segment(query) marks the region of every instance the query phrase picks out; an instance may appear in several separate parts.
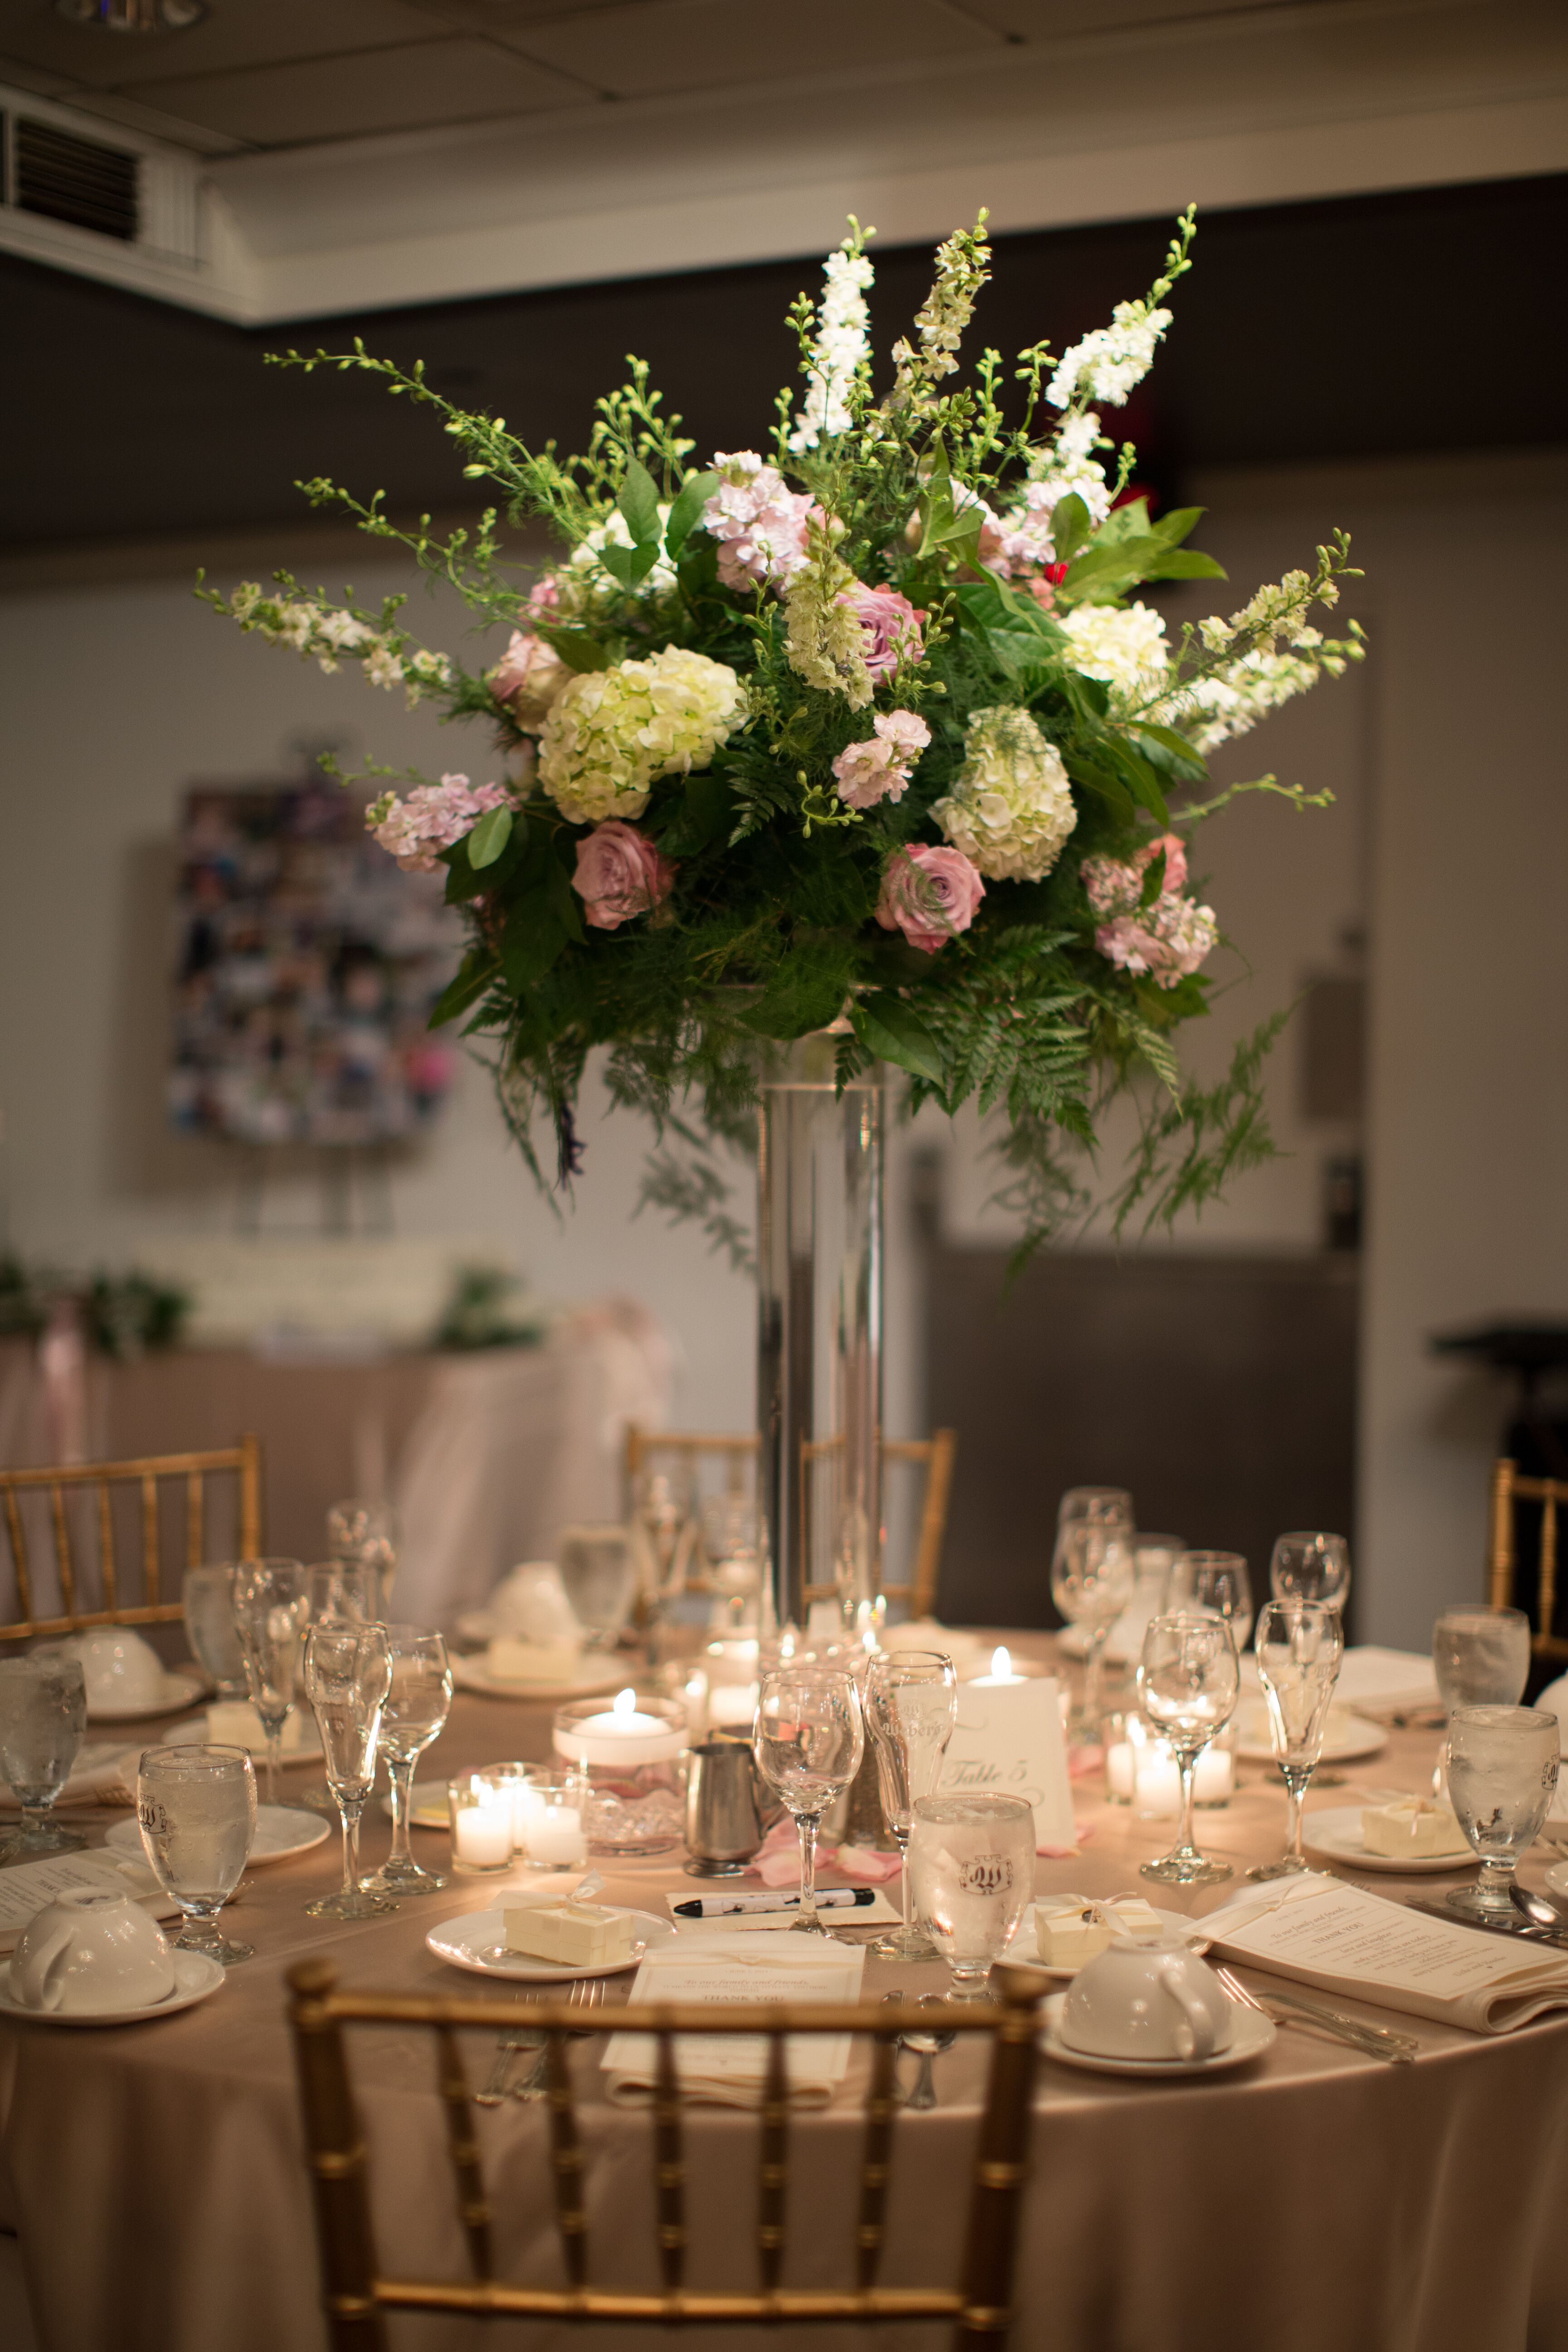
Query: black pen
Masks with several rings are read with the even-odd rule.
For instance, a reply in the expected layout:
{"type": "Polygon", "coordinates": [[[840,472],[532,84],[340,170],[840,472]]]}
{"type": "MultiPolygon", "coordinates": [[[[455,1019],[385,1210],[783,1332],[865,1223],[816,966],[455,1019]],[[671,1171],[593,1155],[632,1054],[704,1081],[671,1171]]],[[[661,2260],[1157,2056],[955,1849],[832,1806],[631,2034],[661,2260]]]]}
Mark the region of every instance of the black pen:
{"type": "MultiPolygon", "coordinates": [[[[771,1890],[694,1898],[675,1903],[671,1909],[677,1917],[702,1918],[800,1907],[800,1895],[784,1895],[771,1890]]],[[[816,1895],[816,1908],[858,1907],[874,1904],[878,1891],[871,1887],[818,1889],[816,1895]]]]}

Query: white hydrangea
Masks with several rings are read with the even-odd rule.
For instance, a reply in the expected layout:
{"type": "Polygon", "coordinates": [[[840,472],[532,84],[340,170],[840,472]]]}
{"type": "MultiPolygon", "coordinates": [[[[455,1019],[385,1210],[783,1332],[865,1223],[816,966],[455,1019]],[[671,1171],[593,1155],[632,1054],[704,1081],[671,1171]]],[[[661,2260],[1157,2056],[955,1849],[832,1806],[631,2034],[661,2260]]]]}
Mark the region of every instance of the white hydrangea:
{"type": "Polygon", "coordinates": [[[815,449],[822,439],[842,433],[850,423],[849,398],[858,369],[868,356],[869,316],[864,292],[874,283],[874,268],[868,255],[852,250],[853,240],[848,240],[826,258],[824,270],[825,290],[818,314],[805,399],[787,445],[797,455],[815,449]]]}
{"type": "Polygon", "coordinates": [[[1061,618],[1072,646],[1071,664],[1080,674],[1107,681],[1114,696],[1125,701],[1144,699],[1157,688],[1170,664],[1163,620],[1157,613],[1137,601],[1124,608],[1089,604],[1076,606],[1061,618]]]}
{"type": "Polygon", "coordinates": [[[570,823],[589,824],[610,818],[631,819],[643,813],[652,784],[662,776],[704,767],[746,715],[746,694],[735,671],[700,654],[674,647],[574,677],[545,717],[540,736],[539,782],[570,823]]]}
{"type": "Polygon", "coordinates": [[[932,813],[947,838],[988,878],[1039,879],[1050,871],[1077,821],[1062,756],[1028,712],[1007,706],[974,710],[966,727],[964,761],[952,793],[935,802],[932,813]]]}
{"type": "Polygon", "coordinates": [[[1120,406],[1150,370],[1159,341],[1172,321],[1172,313],[1140,300],[1116,304],[1111,327],[1094,331],[1065,353],[1052,374],[1047,398],[1057,407],[1066,409],[1078,397],[1120,406]]]}

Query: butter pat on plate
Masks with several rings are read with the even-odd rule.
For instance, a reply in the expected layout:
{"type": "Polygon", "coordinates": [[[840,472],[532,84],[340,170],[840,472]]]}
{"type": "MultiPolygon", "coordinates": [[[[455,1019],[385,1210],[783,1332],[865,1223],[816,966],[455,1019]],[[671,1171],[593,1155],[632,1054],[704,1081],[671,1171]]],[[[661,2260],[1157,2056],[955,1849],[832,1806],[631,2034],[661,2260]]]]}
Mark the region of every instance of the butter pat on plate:
{"type": "Polygon", "coordinates": [[[636,1948],[633,1919],[628,1914],[593,1906],[568,1902],[503,1908],[503,1944],[506,1951],[565,1966],[597,1968],[630,1961],[636,1948]]]}
{"type": "Polygon", "coordinates": [[[1103,1903],[1070,1894],[1058,1897],[1037,1898],[1035,1905],[1036,1940],[1039,1961],[1051,1968],[1076,1969],[1121,1936],[1161,1937],[1164,1924],[1152,1906],[1139,1897],[1127,1897],[1103,1903]]]}
{"type": "Polygon", "coordinates": [[[579,1676],[582,1654],[574,1647],[538,1645],[515,1637],[502,1636],[490,1640],[486,1650],[485,1673],[496,1682],[528,1684],[571,1683],[579,1676]]]}
{"type": "Polygon", "coordinates": [[[1370,1853],[1391,1857],[1426,1857],[1470,1852],[1468,1841],[1450,1806],[1415,1797],[1362,1810],[1362,1841],[1370,1853]]]}

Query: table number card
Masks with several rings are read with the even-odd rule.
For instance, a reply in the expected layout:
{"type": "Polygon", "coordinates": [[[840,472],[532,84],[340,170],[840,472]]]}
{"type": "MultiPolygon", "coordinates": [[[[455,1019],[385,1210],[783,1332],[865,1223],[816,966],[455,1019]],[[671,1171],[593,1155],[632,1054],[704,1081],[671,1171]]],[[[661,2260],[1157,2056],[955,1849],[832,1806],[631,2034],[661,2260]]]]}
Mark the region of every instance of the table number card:
{"type": "Polygon", "coordinates": [[[1053,1678],[1033,1677],[1014,1682],[980,1681],[959,1685],[957,1724],[946,1751],[942,1794],[1008,1794],[1026,1797],[1035,1810],[1037,1849],[1071,1850],[1077,1843],[1058,1682],[1053,1678]]]}

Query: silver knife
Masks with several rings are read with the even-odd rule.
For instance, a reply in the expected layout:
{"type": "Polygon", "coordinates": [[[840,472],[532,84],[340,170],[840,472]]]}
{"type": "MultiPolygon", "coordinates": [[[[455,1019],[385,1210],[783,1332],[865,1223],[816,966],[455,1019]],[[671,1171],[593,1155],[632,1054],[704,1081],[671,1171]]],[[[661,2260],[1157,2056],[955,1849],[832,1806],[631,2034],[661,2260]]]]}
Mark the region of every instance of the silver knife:
{"type": "Polygon", "coordinates": [[[1405,1906],[1456,1926],[1509,1937],[1562,1949],[1568,1949],[1568,1929],[1559,1932],[1533,1927],[1521,1918],[1517,1924],[1500,1918],[1495,1921],[1464,1915],[1451,1909],[1444,1903],[1407,1898],[1405,1906]]]}

